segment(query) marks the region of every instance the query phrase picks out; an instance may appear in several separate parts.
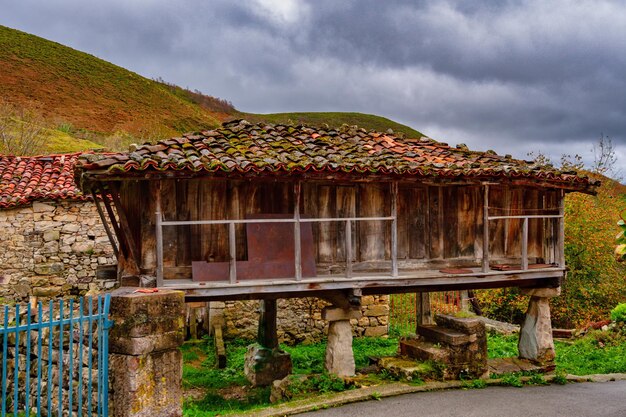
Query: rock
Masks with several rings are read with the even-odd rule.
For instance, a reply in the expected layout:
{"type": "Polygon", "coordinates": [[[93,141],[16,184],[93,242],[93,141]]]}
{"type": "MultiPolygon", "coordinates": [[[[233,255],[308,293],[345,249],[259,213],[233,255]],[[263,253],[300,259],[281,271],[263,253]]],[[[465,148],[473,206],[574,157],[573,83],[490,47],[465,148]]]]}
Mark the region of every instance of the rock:
{"type": "Polygon", "coordinates": [[[94,248],[94,245],[92,241],[84,241],[82,242],[78,242],[74,243],[71,247],[73,252],[79,253],[83,253],[92,252],[94,248]]]}
{"type": "Polygon", "coordinates": [[[341,377],[352,376],[355,374],[355,365],[354,356],[352,348],[352,329],[349,321],[344,320],[330,322],[328,332],[328,337],[325,360],[325,369],[330,373],[341,377]]]}
{"type": "Polygon", "coordinates": [[[388,305],[380,304],[375,304],[377,305],[372,305],[370,306],[366,309],[364,314],[369,317],[375,317],[387,315],[389,314],[389,307],[388,305]]]}
{"type": "Polygon", "coordinates": [[[264,348],[257,344],[249,345],[245,358],[244,367],[244,373],[249,382],[254,386],[269,386],[276,380],[281,380],[288,376],[292,370],[292,362],[289,354],[277,348],[273,349],[264,348]]]}
{"type": "Polygon", "coordinates": [[[55,297],[61,294],[62,288],[60,287],[35,287],[37,288],[33,288],[33,295],[39,297],[55,297]]]}
{"type": "Polygon", "coordinates": [[[273,403],[292,398],[293,395],[289,392],[289,386],[295,382],[300,384],[307,380],[308,376],[304,375],[290,375],[280,380],[273,381],[270,394],[270,402],[273,403]]]}
{"type": "Polygon", "coordinates": [[[58,241],[60,237],[60,232],[57,230],[48,230],[43,233],[43,240],[46,242],[54,241],[58,241]]]}
{"type": "Polygon", "coordinates": [[[55,207],[51,205],[35,201],[34,203],[33,201],[33,212],[37,213],[46,212],[51,212],[55,211],[55,207]]]}
{"type": "Polygon", "coordinates": [[[55,263],[39,264],[34,266],[34,272],[38,275],[47,275],[58,274],[64,271],[64,264],[59,262],[55,263]]]}
{"type": "Polygon", "coordinates": [[[61,230],[64,233],[75,233],[79,231],[80,229],[80,225],[78,224],[73,223],[64,224],[61,230]]]}
{"type": "Polygon", "coordinates": [[[373,327],[366,327],[364,332],[364,336],[369,337],[378,337],[382,336],[387,335],[388,331],[388,330],[387,326],[375,326],[373,327]]]}
{"type": "Polygon", "coordinates": [[[561,286],[554,288],[521,288],[520,290],[521,294],[525,295],[550,298],[560,296],[561,292],[561,286]]]}
{"type": "Polygon", "coordinates": [[[540,363],[553,362],[555,355],[550,316],[549,299],[545,297],[532,296],[530,300],[525,319],[521,327],[518,346],[520,358],[528,359],[540,363]]]}

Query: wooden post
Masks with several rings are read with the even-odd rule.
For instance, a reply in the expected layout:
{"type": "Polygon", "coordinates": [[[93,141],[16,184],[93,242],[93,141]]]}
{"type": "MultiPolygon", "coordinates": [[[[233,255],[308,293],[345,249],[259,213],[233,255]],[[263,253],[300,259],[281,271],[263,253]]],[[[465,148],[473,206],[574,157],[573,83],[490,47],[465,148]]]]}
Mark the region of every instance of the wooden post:
{"type": "Polygon", "coordinates": [[[134,238],[131,231],[130,225],[127,218],[118,195],[119,190],[114,190],[110,193],[117,212],[119,220],[119,225],[123,233],[122,236],[127,241],[129,248],[129,254],[133,259],[138,267],[140,263],[140,255],[134,238]]]}
{"type": "Polygon", "coordinates": [[[391,215],[393,218],[392,222],[391,235],[391,255],[392,277],[397,278],[398,274],[397,249],[398,249],[397,228],[398,224],[397,219],[397,206],[398,188],[398,184],[396,180],[391,183],[391,215]]]}
{"type": "Polygon", "coordinates": [[[482,268],[482,272],[489,272],[489,221],[488,217],[489,197],[489,186],[485,184],[484,189],[484,197],[483,220],[483,253],[482,268]]]}
{"type": "Polygon", "coordinates": [[[112,246],[115,257],[117,258],[119,253],[117,245],[109,225],[107,221],[101,206],[100,207],[100,202],[95,191],[92,188],[91,194],[95,204],[97,211],[105,229],[107,235],[112,246]]]}
{"type": "Polygon", "coordinates": [[[425,325],[432,324],[433,320],[432,319],[429,293],[425,292],[417,292],[416,295],[416,325],[425,325]]]}
{"type": "Polygon", "coordinates": [[[162,224],[161,199],[161,195],[160,180],[157,186],[155,198],[156,212],[155,214],[156,218],[156,243],[157,269],[156,273],[157,287],[163,286],[163,237],[162,224]]]}
{"type": "Polygon", "coordinates": [[[261,300],[260,305],[260,310],[258,330],[258,343],[265,348],[273,349],[278,347],[277,324],[277,301],[273,299],[271,300],[261,300]]]}
{"type": "Polygon", "coordinates": [[[237,280],[236,261],[236,238],[235,223],[233,222],[228,223],[229,227],[229,254],[230,258],[229,273],[229,279],[231,284],[235,284],[237,280]]]}
{"type": "Polygon", "coordinates": [[[295,273],[295,277],[297,281],[303,280],[302,279],[301,245],[300,210],[301,181],[296,181],[294,185],[294,231],[294,251],[295,273]]]}
{"type": "Polygon", "coordinates": [[[558,223],[559,227],[558,234],[558,242],[557,246],[558,256],[558,260],[559,266],[564,268],[565,266],[564,241],[565,237],[564,220],[564,190],[561,189],[559,195],[559,218],[558,223]]]}
{"type": "Polygon", "coordinates": [[[346,266],[346,277],[351,278],[353,273],[352,268],[352,221],[347,219],[345,227],[345,238],[346,266]]]}
{"type": "Polygon", "coordinates": [[[522,249],[521,270],[528,270],[528,217],[524,217],[522,225],[522,249]]]}
{"type": "Polygon", "coordinates": [[[104,190],[101,190],[102,200],[110,220],[113,228],[119,240],[120,250],[124,256],[128,256],[128,250],[127,246],[122,238],[122,233],[116,219],[115,215],[108,199],[104,190]]]}

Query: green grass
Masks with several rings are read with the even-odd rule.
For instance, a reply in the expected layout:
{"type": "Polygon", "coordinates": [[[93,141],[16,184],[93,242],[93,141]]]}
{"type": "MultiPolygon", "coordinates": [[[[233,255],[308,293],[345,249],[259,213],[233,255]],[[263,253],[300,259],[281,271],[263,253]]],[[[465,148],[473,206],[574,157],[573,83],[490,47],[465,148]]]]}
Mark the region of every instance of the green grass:
{"type": "Polygon", "coordinates": [[[257,122],[261,121],[270,123],[291,124],[302,124],[320,127],[326,125],[332,128],[337,128],[344,124],[352,125],[356,125],[367,130],[373,130],[384,132],[391,128],[395,132],[400,132],[411,138],[419,138],[425,135],[410,127],[381,116],[352,112],[295,112],[293,113],[257,114],[247,113],[240,113],[239,116],[251,122],[257,122]]]}
{"type": "MultiPolygon", "coordinates": [[[[197,342],[186,342],[181,349],[183,357],[183,387],[187,390],[200,390],[204,393],[202,398],[194,400],[186,399],[184,406],[184,415],[190,417],[211,417],[226,412],[240,412],[264,406],[269,404],[269,388],[250,388],[243,372],[245,353],[250,342],[245,340],[226,341],[227,365],[226,369],[215,369],[216,360],[212,338],[197,342]],[[241,395],[231,398],[224,398],[224,392],[233,387],[241,387],[241,395]]],[[[292,396],[307,395],[312,392],[323,393],[351,389],[352,385],[324,373],[324,362],[326,343],[322,342],[308,345],[280,346],[292,356],[293,375],[315,375],[304,382],[294,384],[292,396]]],[[[397,352],[398,339],[366,338],[354,339],[353,347],[357,368],[369,365],[369,356],[391,356],[397,352]]]]}
{"type": "MultiPolygon", "coordinates": [[[[227,341],[227,369],[216,369],[213,342],[211,338],[198,342],[188,342],[182,347],[183,361],[183,387],[187,390],[203,393],[199,398],[184,400],[184,415],[188,417],[210,417],[240,412],[269,406],[270,388],[251,388],[243,373],[244,357],[250,341],[242,340],[227,341]]],[[[557,360],[557,376],[554,383],[566,383],[565,373],[584,375],[596,373],[626,372],[626,329],[615,332],[594,332],[571,343],[556,342],[557,360]]],[[[289,388],[289,398],[294,399],[331,392],[335,392],[353,388],[354,384],[324,373],[325,342],[307,345],[281,346],[292,356],[293,368],[292,383],[289,388]]],[[[357,369],[368,365],[370,357],[394,356],[397,352],[398,338],[357,338],[352,342],[357,369]]],[[[488,335],[489,358],[517,356],[517,336],[488,335]]],[[[524,385],[543,385],[547,383],[541,374],[514,373],[501,376],[503,385],[518,387],[524,385]],[[523,384],[521,376],[531,377],[523,384]]],[[[375,375],[371,374],[362,379],[361,383],[371,385],[399,379],[395,376],[383,372],[375,375]]],[[[463,388],[484,388],[487,384],[481,380],[463,381],[463,388]]],[[[422,384],[424,380],[417,378],[409,383],[422,384]]]]}
{"type": "MultiPolygon", "coordinates": [[[[582,376],[592,374],[621,373],[626,372],[626,332],[623,328],[621,332],[608,332],[594,331],[582,338],[576,339],[573,343],[557,341],[555,343],[557,370],[571,374],[582,376]]],[[[517,356],[517,336],[510,336],[488,335],[489,358],[517,356]]]]}

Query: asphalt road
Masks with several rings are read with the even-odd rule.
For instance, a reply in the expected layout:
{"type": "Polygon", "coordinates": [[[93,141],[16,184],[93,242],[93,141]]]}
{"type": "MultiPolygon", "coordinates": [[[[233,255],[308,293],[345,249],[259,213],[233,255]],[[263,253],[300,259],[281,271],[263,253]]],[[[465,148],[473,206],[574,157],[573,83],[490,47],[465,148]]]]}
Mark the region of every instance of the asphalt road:
{"type": "Polygon", "coordinates": [[[411,417],[415,416],[426,417],[554,417],[558,416],[577,417],[626,417],[626,381],[599,383],[571,383],[563,386],[557,385],[518,388],[508,387],[490,387],[485,389],[457,390],[417,393],[346,405],[341,407],[302,414],[301,416],[321,417],[358,416],[411,417]]]}

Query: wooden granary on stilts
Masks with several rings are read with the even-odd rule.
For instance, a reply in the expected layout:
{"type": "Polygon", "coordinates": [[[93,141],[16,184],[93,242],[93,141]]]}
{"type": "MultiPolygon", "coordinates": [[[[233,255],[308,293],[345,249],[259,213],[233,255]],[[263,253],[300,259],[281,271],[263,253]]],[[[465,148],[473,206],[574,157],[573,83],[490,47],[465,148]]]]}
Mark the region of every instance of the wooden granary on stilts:
{"type": "MultiPolygon", "coordinates": [[[[275,320],[275,299],[316,296],[332,301],[335,308],[326,313],[327,319],[345,323],[362,295],[506,287],[537,289],[558,288],[565,276],[563,218],[563,199],[566,192],[594,193],[597,185],[587,177],[489,152],[472,152],[463,145],[452,147],[428,138],[407,138],[345,126],[338,129],[258,124],[235,120],[216,129],[138,146],[125,153],[83,156],[76,165],[76,180],[85,192],[102,195],[100,212],[117,250],[119,279],[126,285],[149,283],[158,287],[185,291],[188,300],[265,299],[263,315],[275,320]]],[[[270,334],[265,344],[274,344],[270,334]]],[[[265,325],[271,334],[272,322],[265,325]]]]}

